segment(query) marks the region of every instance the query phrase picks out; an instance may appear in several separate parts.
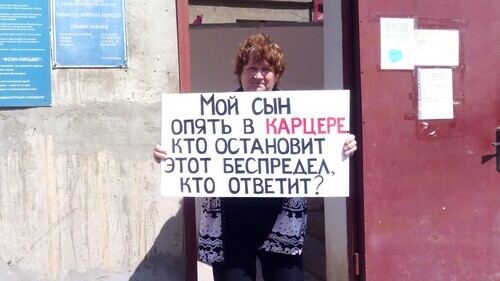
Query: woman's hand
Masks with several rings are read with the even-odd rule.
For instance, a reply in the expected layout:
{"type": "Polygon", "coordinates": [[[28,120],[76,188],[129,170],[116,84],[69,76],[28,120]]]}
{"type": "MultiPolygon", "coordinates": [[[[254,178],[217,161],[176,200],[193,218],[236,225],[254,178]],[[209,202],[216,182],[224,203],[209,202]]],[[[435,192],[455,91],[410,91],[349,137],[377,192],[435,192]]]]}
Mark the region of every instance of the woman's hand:
{"type": "Polygon", "coordinates": [[[352,156],[357,149],[357,143],[353,134],[349,134],[347,139],[344,145],[344,154],[349,157],[352,156]]]}
{"type": "Polygon", "coordinates": [[[163,160],[167,159],[167,152],[166,150],[162,148],[160,144],[156,144],[154,147],[153,151],[153,155],[155,162],[159,163],[163,160]]]}

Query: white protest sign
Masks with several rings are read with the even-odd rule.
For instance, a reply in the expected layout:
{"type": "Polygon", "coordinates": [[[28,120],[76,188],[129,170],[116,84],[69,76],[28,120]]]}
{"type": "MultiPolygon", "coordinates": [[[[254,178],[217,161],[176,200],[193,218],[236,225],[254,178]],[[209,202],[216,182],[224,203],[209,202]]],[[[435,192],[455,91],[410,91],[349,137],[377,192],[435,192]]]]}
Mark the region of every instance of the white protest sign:
{"type": "Polygon", "coordinates": [[[349,91],[341,90],[326,90],[324,91],[293,91],[163,94],[162,101],[162,145],[168,152],[168,159],[161,162],[161,195],[166,196],[195,197],[347,197],[349,193],[349,162],[342,150],[349,131],[349,108],[350,98],[349,91]]]}

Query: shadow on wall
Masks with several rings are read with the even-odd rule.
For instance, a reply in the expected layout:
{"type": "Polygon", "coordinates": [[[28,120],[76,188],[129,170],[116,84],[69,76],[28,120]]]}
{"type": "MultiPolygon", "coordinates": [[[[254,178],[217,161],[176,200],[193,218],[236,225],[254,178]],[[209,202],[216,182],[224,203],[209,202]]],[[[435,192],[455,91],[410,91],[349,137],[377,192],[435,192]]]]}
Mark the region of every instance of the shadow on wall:
{"type": "Polygon", "coordinates": [[[183,243],[184,241],[183,228],[178,226],[182,224],[181,208],[174,217],[171,218],[166,221],[156,239],[153,245],[136,269],[128,281],[175,281],[180,280],[184,281],[186,275],[185,268],[184,255],[180,254],[177,256],[171,254],[168,250],[169,247],[179,247],[184,248],[183,245],[175,245],[178,243],[183,243]],[[179,239],[179,235],[183,236],[179,239]]]}

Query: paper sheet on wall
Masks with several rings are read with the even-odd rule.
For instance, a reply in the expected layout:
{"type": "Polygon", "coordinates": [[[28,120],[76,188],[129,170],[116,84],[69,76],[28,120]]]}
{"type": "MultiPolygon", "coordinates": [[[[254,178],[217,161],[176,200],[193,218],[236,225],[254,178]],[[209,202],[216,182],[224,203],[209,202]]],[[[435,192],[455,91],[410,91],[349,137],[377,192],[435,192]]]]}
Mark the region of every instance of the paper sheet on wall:
{"type": "Polygon", "coordinates": [[[453,86],[452,69],[450,68],[443,69],[419,68],[418,71],[418,88],[419,92],[418,113],[418,119],[421,120],[446,119],[454,119],[453,110],[453,86]]]}
{"type": "Polygon", "coordinates": [[[414,69],[414,63],[415,61],[414,56],[415,52],[414,37],[414,19],[410,18],[380,18],[381,40],[381,69],[414,69]]]}
{"type": "Polygon", "coordinates": [[[398,70],[413,70],[415,66],[458,66],[460,57],[459,50],[460,41],[459,36],[459,30],[415,29],[415,19],[409,18],[380,18],[381,44],[381,69],[398,70]]]}
{"type": "Polygon", "coordinates": [[[459,30],[437,30],[419,29],[415,31],[415,43],[416,49],[415,64],[419,66],[459,66],[459,30]]]}

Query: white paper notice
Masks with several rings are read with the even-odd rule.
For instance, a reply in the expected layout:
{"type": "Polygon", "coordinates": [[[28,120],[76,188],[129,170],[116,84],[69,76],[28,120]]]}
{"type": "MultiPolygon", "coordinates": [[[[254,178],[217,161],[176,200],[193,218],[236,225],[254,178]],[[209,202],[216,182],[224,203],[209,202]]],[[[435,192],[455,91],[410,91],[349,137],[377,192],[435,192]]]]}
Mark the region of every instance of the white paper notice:
{"type": "Polygon", "coordinates": [[[451,68],[441,69],[434,69],[418,68],[418,88],[419,92],[418,115],[418,120],[449,119],[454,119],[453,110],[453,85],[452,70],[451,68]]]}
{"type": "Polygon", "coordinates": [[[414,19],[410,18],[380,18],[381,40],[381,69],[414,69],[415,62],[414,55],[414,19]]]}
{"type": "Polygon", "coordinates": [[[415,64],[421,66],[459,66],[459,30],[430,30],[422,29],[420,30],[415,30],[415,37],[416,51],[415,64]]]}

